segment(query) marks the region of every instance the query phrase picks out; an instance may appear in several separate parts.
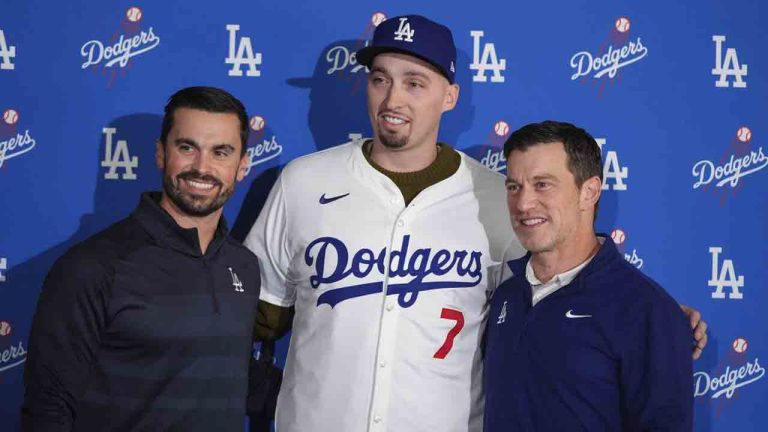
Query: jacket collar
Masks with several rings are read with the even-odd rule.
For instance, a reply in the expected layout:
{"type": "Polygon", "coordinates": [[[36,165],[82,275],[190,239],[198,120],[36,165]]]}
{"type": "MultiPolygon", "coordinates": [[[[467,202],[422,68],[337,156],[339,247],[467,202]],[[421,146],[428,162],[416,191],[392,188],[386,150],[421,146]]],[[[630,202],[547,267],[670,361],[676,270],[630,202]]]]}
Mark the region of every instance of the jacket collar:
{"type": "MultiPolygon", "coordinates": [[[[173,249],[184,254],[197,257],[203,257],[199,243],[198,232],[196,228],[184,228],[178,225],[174,219],[159,205],[161,192],[143,192],[139,204],[132,215],[147,232],[159,246],[173,249]]],[[[207,250],[205,255],[209,256],[215,254],[221,246],[227,235],[227,226],[223,216],[219,221],[214,237],[207,250]]]]}
{"type": "MultiPolygon", "coordinates": [[[[616,247],[610,236],[598,232],[597,236],[602,238],[603,242],[596,254],[592,259],[575,277],[574,281],[587,277],[591,274],[597,272],[601,268],[615,261],[620,256],[616,247]]],[[[523,257],[507,262],[507,266],[511,270],[513,277],[519,277],[527,282],[526,275],[526,266],[531,257],[531,253],[529,252],[523,257]]]]}

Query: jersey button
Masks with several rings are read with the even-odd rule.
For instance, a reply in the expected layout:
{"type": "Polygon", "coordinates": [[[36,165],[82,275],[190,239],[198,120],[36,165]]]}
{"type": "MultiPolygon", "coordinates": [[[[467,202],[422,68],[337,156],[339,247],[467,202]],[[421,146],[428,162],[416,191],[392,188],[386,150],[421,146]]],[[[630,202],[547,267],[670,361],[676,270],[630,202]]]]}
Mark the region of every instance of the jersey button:
{"type": "Polygon", "coordinates": [[[392,311],[394,307],[394,304],[391,302],[387,302],[386,306],[385,307],[387,311],[392,311]]]}
{"type": "Polygon", "coordinates": [[[382,421],[382,417],[378,416],[377,414],[373,419],[375,423],[380,423],[382,421]]]}
{"type": "Polygon", "coordinates": [[[387,363],[387,362],[382,360],[381,362],[380,360],[379,366],[382,368],[386,367],[387,363]]]}
{"type": "Polygon", "coordinates": [[[399,219],[397,222],[397,226],[399,227],[403,227],[405,223],[403,219],[399,219]]]}

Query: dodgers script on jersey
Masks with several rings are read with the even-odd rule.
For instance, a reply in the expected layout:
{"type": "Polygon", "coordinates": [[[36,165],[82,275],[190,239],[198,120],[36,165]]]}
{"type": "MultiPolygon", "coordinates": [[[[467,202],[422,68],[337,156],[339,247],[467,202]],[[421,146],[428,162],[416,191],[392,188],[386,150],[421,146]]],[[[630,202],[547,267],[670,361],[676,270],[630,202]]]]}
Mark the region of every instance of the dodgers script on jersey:
{"type": "Polygon", "coordinates": [[[480,347],[491,292],[500,283],[503,262],[524,255],[508,221],[503,178],[462,153],[461,167],[452,176],[422,191],[407,207],[397,186],[365,160],[359,140],[294,160],[283,171],[245,242],[261,259],[263,266],[261,299],[280,306],[295,305],[296,311],[283,384],[279,397],[276,423],[278,431],[473,431],[482,429],[482,367],[480,347]]]}

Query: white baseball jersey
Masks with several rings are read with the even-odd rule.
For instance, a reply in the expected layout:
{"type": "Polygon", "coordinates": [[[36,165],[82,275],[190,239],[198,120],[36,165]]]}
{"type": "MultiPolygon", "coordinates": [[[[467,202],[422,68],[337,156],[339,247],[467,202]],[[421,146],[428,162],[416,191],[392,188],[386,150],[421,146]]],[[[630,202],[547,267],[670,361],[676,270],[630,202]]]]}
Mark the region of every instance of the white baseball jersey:
{"type": "Polygon", "coordinates": [[[482,363],[480,343],[484,330],[489,294],[499,284],[504,261],[524,255],[512,230],[506,206],[503,178],[462,153],[460,167],[452,176],[420,192],[407,207],[396,184],[365,161],[360,140],[299,158],[286,165],[245,243],[262,260],[262,300],[281,306],[295,305],[296,311],[283,381],[278,400],[276,424],[278,432],[309,431],[478,431],[482,429],[482,363]]]}

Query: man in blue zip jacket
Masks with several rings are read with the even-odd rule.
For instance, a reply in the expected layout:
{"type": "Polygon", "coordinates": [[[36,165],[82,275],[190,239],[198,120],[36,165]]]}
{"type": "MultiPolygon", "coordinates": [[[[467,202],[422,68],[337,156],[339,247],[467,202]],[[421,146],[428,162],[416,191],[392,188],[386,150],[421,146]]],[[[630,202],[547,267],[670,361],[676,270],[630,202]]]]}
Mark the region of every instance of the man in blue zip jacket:
{"type": "Polygon", "coordinates": [[[602,166],[599,146],[587,132],[568,123],[548,122],[527,125],[513,133],[504,145],[507,159],[507,199],[512,225],[523,246],[530,251],[526,256],[508,263],[513,275],[494,294],[489,315],[485,365],[486,406],[485,432],[503,431],[622,430],[691,430],[693,405],[691,348],[693,341],[689,325],[676,302],[657,284],[623,259],[610,237],[595,234],[594,223],[602,182],[602,166]]]}

